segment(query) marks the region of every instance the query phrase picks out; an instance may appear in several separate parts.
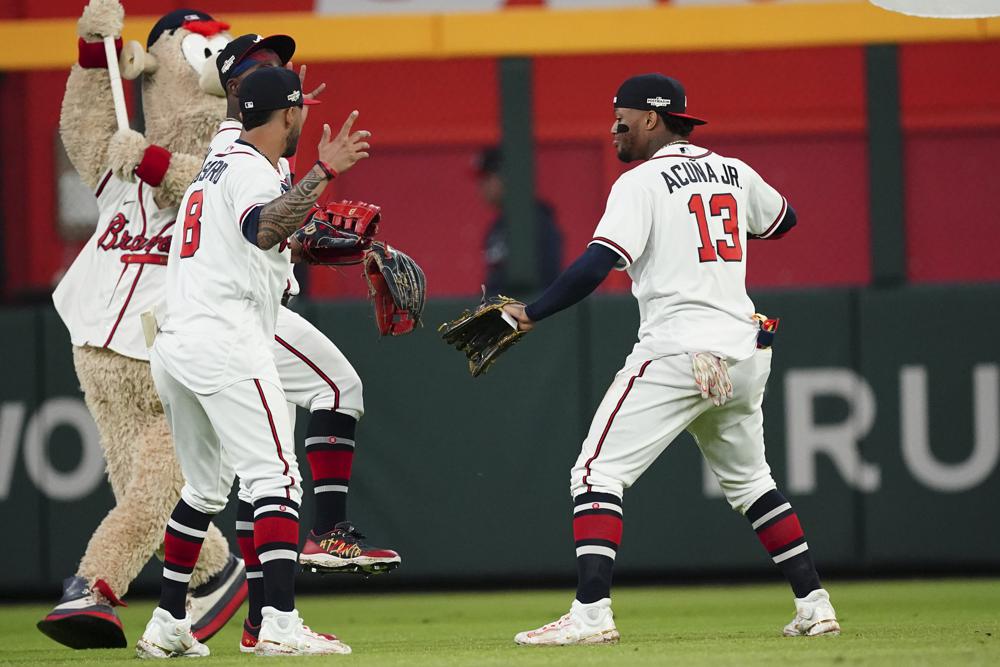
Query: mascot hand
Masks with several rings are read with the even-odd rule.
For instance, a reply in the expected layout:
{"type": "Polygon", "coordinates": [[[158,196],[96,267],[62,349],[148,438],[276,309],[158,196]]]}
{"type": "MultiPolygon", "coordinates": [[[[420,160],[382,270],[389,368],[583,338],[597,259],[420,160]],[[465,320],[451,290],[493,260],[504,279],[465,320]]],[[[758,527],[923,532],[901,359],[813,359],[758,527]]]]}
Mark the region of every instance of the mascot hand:
{"type": "Polygon", "coordinates": [[[90,0],[78,21],[77,28],[78,35],[88,42],[100,42],[105,36],[120,37],[122,30],[124,18],[124,8],[118,0],[90,0]]]}
{"type": "Polygon", "coordinates": [[[142,134],[130,129],[123,129],[115,132],[110,141],[108,149],[108,165],[116,177],[124,181],[135,182],[135,170],[142,160],[149,143],[142,134]]]}

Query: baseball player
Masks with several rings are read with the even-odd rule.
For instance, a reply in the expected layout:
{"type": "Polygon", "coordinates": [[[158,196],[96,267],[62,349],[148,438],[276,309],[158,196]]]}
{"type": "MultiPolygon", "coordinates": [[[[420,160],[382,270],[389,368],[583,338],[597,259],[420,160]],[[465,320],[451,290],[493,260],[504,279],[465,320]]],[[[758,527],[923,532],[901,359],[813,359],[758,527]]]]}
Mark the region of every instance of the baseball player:
{"type": "Polygon", "coordinates": [[[166,527],[160,602],[136,647],[139,657],[205,656],[209,650],[192,636],[184,605],[188,582],[210,519],[225,506],[234,475],[239,475],[253,502],[253,529],[266,602],[255,652],[260,655],[349,654],[350,648],[332,636],[316,633],[305,627],[295,608],[294,577],[298,553],[298,512],[301,490],[290,422],[272,350],[280,301],[286,288],[291,253],[287,241],[331,179],[368,156],[367,131],[351,131],[358,112],[352,112],[336,137],[325,124],[316,163],[300,182],[284,193],[278,159],[294,154],[302,124],[303,96],[298,76],[285,68],[264,68],[248,76],[240,85],[240,104],[244,125],[239,138],[221,153],[210,153],[182,200],[168,259],[164,309],[150,357],[152,374],[171,429],[186,485],[166,527]]]}
{"type": "MultiPolygon", "coordinates": [[[[313,325],[283,304],[278,310],[276,329],[272,350],[280,382],[290,403],[290,416],[294,425],[294,406],[301,406],[311,412],[306,439],[306,451],[313,482],[315,503],[314,522],[299,558],[302,566],[322,572],[354,571],[372,573],[397,567],[401,560],[398,552],[368,545],[356,527],[346,519],[346,502],[352,467],[357,422],[364,413],[361,379],[341,351],[313,325]]],[[[234,38],[216,57],[220,81],[227,94],[227,117],[210,145],[210,153],[218,153],[229,147],[244,128],[240,120],[239,93],[241,81],[260,68],[286,66],[294,54],[295,42],[291,37],[280,35],[264,37],[253,33],[234,38]]],[[[253,511],[248,489],[241,483],[238,506],[237,538],[247,569],[249,596],[249,614],[244,623],[241,650],[251,653],[256,643],[264,604],[260,563],[254,548],[253,511]]],[[[285,189],[292,183],[291,164],[295,159],[282,157],[277,163],[285,189]]],[[[290,265],[286,288],[286,298],[298,293],[299,287],[290,265]]],[[[322,84],[305,97],[315,99],[326,86],[322,84]]],[[[303,122],[307,114],[307,107],[303,107],[303,122]]]]}
{"type": "Polygon", "coordinates": [[[613,566],[622,535],[623,494],[684,429],[693,435],[733,509],[743,514],[794,591],[796,616],[784,629],[785,636],[837,634],[840,629],[827,592],[822,588],[796,513],[776,487],[764,455],[762,402],[772,354],[745,287],[748,238],[777,239],[796,224],[795,213],[783,197],[744,162],[689,143],[693,128],[706,122],[686,113],[687,101],[682,83],[658,73],[631,77],[619,87],[614,103],[613,144],[622,162],[643,162],[617,179],[587,251],[533,304],[505,306],[523,330],[586,297],[614,269],[628,271],[641,316],[637,342],[600,403],[571,475],[578,577],[578,588],[569,613],[537,629],[516,634],[515,642],[522,645],[599,644],[619,641],[610,599],[613,566]]]}

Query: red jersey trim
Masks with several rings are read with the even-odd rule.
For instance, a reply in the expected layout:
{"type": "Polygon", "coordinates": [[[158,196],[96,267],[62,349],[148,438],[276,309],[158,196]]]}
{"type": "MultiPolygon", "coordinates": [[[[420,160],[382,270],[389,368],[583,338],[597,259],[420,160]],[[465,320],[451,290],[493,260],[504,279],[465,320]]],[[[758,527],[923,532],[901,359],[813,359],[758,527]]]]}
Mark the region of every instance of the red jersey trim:
{"type": "Polygon", "coordinates": [[[168,256],[164,254],[148,253],[142,254],[126,254],[121,256],[121,261],[126,264],[140,264],[167,265],[168,260],[168,256]]]}
{"type": "Polygon", "coordinates": [[[144,182],[140,180],[138,187],[138,195],[137,199],[139,204],[143,222],[143,226],[141,236],[146,237],[147,221],[145,209],[143,202],[143,188],[144,182]]]}
{"type": "Polygon", "coordinates": [[[633,260],[629,253],[617,243],[605,237],[594,237],[591,241],[591,243],[596,242],[609,245],[621,255],[629,264],[633,264],[633,260]]]}
{"type": "Polygon", "coordinates": [[[766,230],[761,234],[756,237],[761,239],[766,238],[774,232],[785,216],[787,208],[787,200],[782,196],[782,206],[776,218],[766,230]]]}
{"type": "Polygon", "coordinates": [[[113,172],[109,169],[107,173],[99,185],[95,192],[95,197],[99,198],[111,177],[113,172]]]}
{"type": "Polygon", "coordinates": [[[714,151],[706,150],[706,152],[700,155],[671,154],[651,157],[648,161],[651,161],[656,159],[671,158],[699,159],[706,157],[714,153],[712,152],[714,151]]]}
{"type": "Polygon", "coordinates": [[[242,151],[231,151],[233,152],[219,153],[215,154],[215,157],[226,157],[236,155],[246,155],[255,156],[256,154],[250,152],[242,151]]]}
{"type": "Polygon", "coordinates": [[[261,207],[265,205],[264,203],[255,203],[248,207],[240,216],[238,220],[238,225],[241,227],[241,229],[247,215],[253,210],[257,208],[261,207]]]}
{"type": "Polygon", "coordinates": [[[103,347],[108,348],[127,309],[131,299],[135,291],[137,285],[141,277],[145,265],[140,265],[126,299],[121,309],[118,317],[103,347]]]}

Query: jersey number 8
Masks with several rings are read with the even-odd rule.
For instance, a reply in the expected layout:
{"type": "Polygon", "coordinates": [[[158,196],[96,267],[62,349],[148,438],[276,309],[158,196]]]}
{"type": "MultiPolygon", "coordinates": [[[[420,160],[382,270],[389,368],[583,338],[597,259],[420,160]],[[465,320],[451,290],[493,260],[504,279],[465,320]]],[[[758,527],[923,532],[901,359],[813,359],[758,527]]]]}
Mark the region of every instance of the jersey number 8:
{"type": "Polygon", "coordinates": [[[720,257],[727,262],[740,262],[744,257],[739,235],[737,204],[735,197],[729,193],[713,194],[709,201],[709,209],[712,217],[722,217],[723,229],[729,240],[720,239],[713,245],[709,231],[704,200],[700,194],[691,195],[688,205],[689,211],[695,216],[698,227],[700,242],[698,253],[700,262],[714,262],[720,257]]]}
{"type": "Polygon", "coordinates": [[[182,242],[180,250],[180,257],[185,258],[193,256],[200,246],[201,216],[204,194],[204,190],[198,190],[191,193],[186,203],[182,232],[182,242]]]}

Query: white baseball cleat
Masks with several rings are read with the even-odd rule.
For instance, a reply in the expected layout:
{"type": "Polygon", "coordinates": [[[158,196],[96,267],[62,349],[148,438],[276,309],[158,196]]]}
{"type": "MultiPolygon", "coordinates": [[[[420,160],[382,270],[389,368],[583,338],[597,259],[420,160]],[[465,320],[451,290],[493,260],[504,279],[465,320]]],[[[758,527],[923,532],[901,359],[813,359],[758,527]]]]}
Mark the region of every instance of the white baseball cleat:
{"type": "Polygon", "coordinates": [[[804,598],[795,598],[796,615],[791,622],[784,627],[783,634],[787,636],[804,636],[839,635],[841,629],[836,617],[836,613],[830,601],[828,592],[824,589],[816,589],[804,598]]]}
{"type": "Polygon", "coordinates": [[[610,598],[605,598],[596,602],[585,604],[574,599],[570,612],[553,622],[534,630],[522,632],[515,635],[515,643],[522,645],[564,645],[617,643],[620,637],[613,620],[610,598]]]}
{"type": "Polygon", "coordinates": [[[188,616],[180,620],[176,619],[167,611],[159,607],[154,610],[153,614],[136,646],[136,653],[139,658],[148,659],[162,659],[178,657],[207,657],[210,653],[209,648],[195,639],[191,631],[192,617],[188,616]]]}
{"type": "Polygon", "coordinates": [[[351,648],[338,640],[335,636],[316,632],[304,625],[296,610],[284,613],[270,606],[262,608],[263,619],[254,652],[257,656],[293,656],[339,654],[351,654],[351,648]]]}

